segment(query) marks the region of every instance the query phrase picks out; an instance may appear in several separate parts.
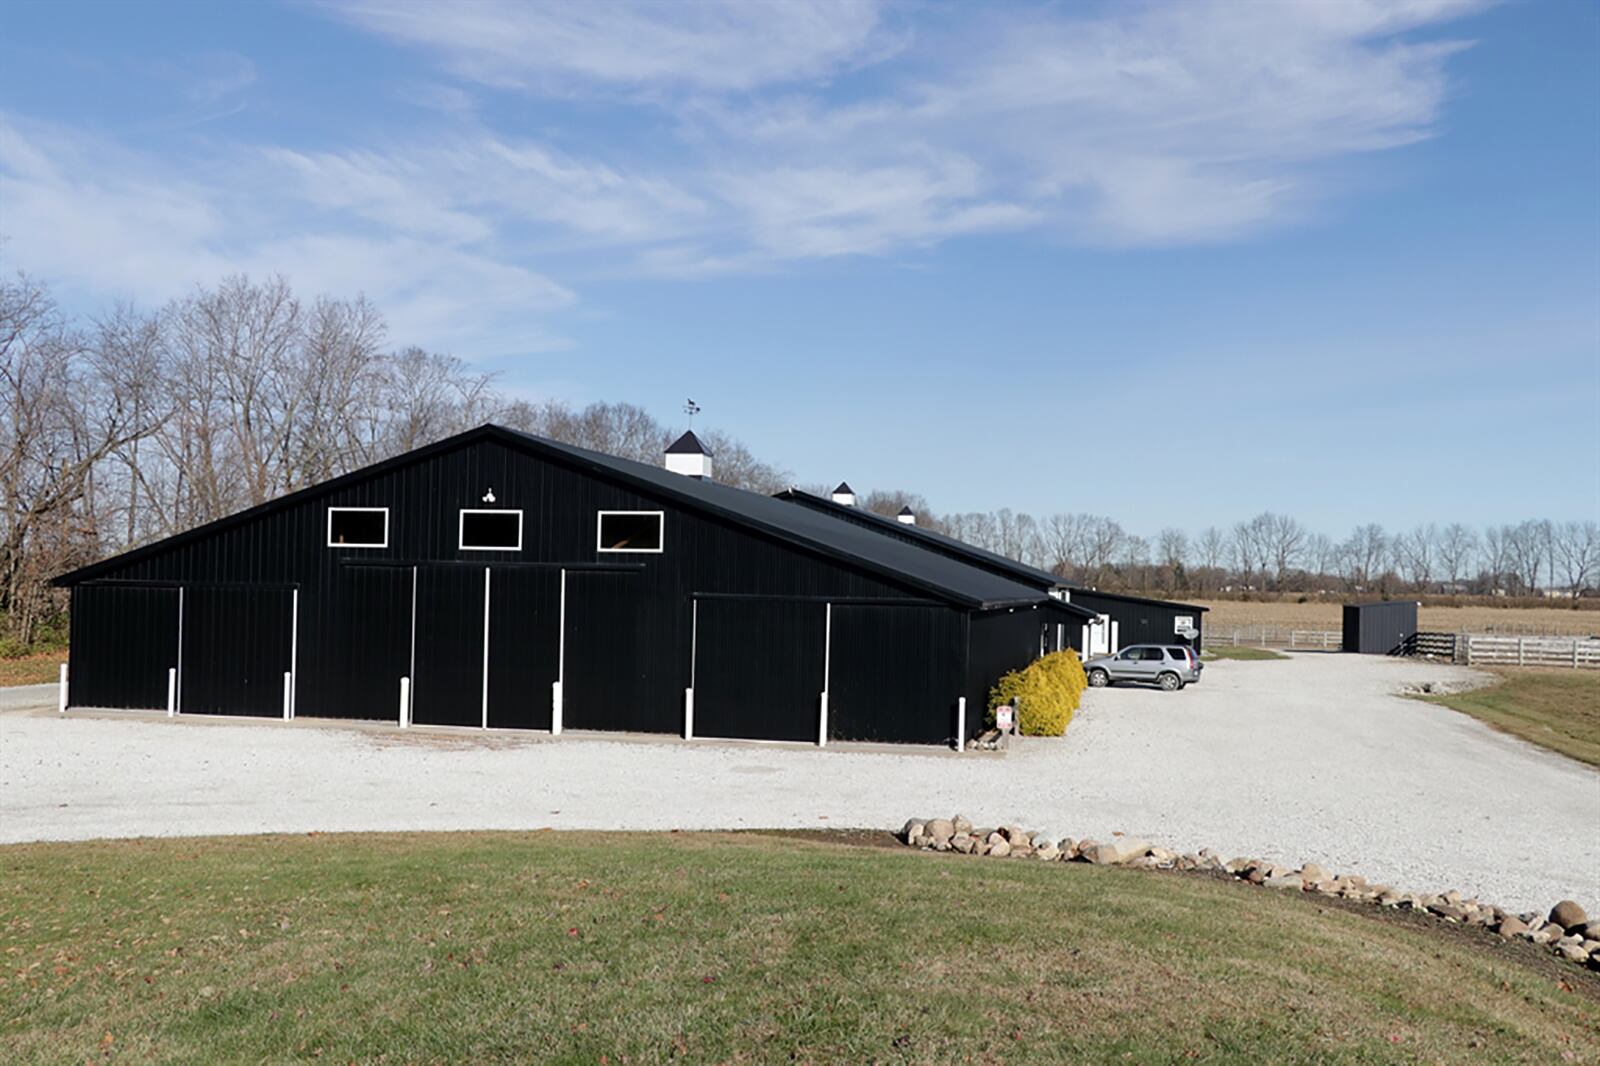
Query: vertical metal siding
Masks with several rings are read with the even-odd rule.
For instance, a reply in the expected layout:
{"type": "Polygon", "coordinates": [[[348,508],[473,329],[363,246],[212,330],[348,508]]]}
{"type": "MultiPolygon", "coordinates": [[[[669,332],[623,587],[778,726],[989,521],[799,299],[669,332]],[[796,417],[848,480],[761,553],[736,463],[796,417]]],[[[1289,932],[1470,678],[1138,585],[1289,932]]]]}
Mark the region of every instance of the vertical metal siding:
{"type": "Polygon", "coordinates": [[[941,606],[844,604],[833,607],[829,693],[830,735],[833,739],[910,743],[945,743],[955,736],[958,698],[966,693],[963,683],[963,613],[941,606]]]}
{"type": "Polygon", "coordinates": [[[1342,649],[1347,652],[1370,654],[1400,654],[1405,650],[1416,634],[1418,626],[1418,606],[1416,601],[1384,601],[1343,607],[1342,649]]]}
{"type": "Polygon", "coordinates": [[[240,586],[197,586],[184,589],[181,692],[183,713],[248,715],[274,717],[282,714],[284,676],[291,668],[292,589],[240,586]]]}
{"type": "Polygon", "coordinates": [[[968,707],[969,731],[975,732],[984,719],[990,690],[1004,673],[1024,667],[1039,656],[1040,624],[1051,619],[1048,611],[1019,609],[971,615],[969,633],[968,670],[965,685],[968,707]]]}
{"type": "Polygon", "coordinates": [[[1088,590],[1072,589],[1071,603],[1107,615],[1118,623],[1118,644],[1122,647],[1143,643],[1191,643],[1197,652],[1202,649],[1204,630],[1204,613],[1179,604],[1157,604],[1133,601],[1088,590]],[[1198,634],[1192,642],[1179,637],[1174,628],[1176,618],[1181,615],[1192,616],[1198,634]]]}
{"type": "MultiPolygon", "coordinates": [[[[414,704],[417,722],[481,723],[483,567],[491,568],[490,724],[548,726],[549,679],[559,638],[548,604],[557,571],[526,571],[506,563],[583,567],[568,572],[565,724],[573,727],[677,733],[682,723],[682,691],[689,683],[691,597],[698,593],[857,599],[919,599],[921,591],[767,536],[735,522],[694,512],[595,473],[488,441],[477,441],[385,470],[237,526],[134,560],[111,575],[117,580],[173,584],[252,584],[299,588],[298,715],[388,719],[395,716],[399,677],[411,669],[411,564],[419,566],[414,704]],[[665,549],[661,554],[599,554],[594,535],[599,510],[663,510],[665,549]],[[457,510],[489,506],[524,510],[522,551],[465,553],[458,548],[457,510]],[[329,506],[389,507],[388,547],[379,549],[326,547],[326,513],[329,506]],[[595,565],[629,568],[596,572],[595,565]],[[481,498],[492,487],[495,504],[481,498]]],[[[85,596],[74,592],[74,675],[124,706],[140,705],[155,691],[164,703],[165,664],[152,683],[127,662],[150,625],[147,609],[122,599],[85,596]]],[[[921,607],[904,614],[905,634],[894,634],[898,619],[881,622],[892,660],[912,665],[930,636],[921,607]]],[[[185,670],[208,671],[219,680],[238,667],[226,649],[203,642],[190,647],[185,670]]],[[[260,612],[235,625],[259,634],[286,625],[281,609],[262,600],[260,612]]],[[[851,732],[891,735],[917,731],[908,722],[851,725],[851,732]]],[[[873,701],[892,720],[900,714],[889,702],[873,701]]]]}
{"type": "Polygon", "coordinates": [[[695,686],[695,731],[698,736],[800,741],[816,741],[824,679],[826,608],[825,603],[781,600],[706,600],[700,602],[698,614],[698,641],[695,686]]]}
{"type": "Polygon", "coordinates": [[[166,706],[168,671],[178,663],[178,592],[173,588],[88,584],[73,588],[71,595],[69,670],[69,702],[71,706],[140,709],[162,709],[166,706]]]}

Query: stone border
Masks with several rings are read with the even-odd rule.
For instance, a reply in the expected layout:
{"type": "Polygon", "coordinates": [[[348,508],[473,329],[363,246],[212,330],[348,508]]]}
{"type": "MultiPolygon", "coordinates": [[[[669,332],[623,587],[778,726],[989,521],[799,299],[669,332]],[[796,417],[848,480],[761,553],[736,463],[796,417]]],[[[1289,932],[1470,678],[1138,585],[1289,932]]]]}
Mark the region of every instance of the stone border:
{"type": "Polygon", "coordinates": [[[1332,874],[1314,862],[1292,869],[1260,859],[1240,857],[1226,861],[1209,849],[1181,854],[1136,838],[1118,836],[1108,842],[1067,838],[1058,841],[1015,825],[989,829],[979,829],[959,813],[950,819],[909,819],[897,836],[907,845],[925,850],[1001,858],[1030,858],[1041,861],[1082,861],[1090,864],[1224,874],[1260,886],[1305,892],[1398,909],[1416,910],[1450,922],[1487,928],[1508,939],[1514,937],[1549,946],[1558,957],[1600,972],[1600,920],[1590,921],[1583,908],[1571,899],[1559,902],[1543,917],[1537,912],[1514,914],[1452,890],[1437,894],[1404,892],[1387,885],[1373,885],[1357,874],[1332,874]]]}

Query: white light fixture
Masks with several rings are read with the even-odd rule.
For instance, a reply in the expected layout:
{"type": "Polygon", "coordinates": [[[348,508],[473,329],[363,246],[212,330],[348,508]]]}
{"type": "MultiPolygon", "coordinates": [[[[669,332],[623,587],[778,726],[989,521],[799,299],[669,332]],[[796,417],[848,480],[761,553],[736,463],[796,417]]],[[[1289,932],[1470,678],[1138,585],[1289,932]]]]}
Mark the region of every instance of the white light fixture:
{"type": "Polygon", "coordinates": [[[482,498],[482,502],[490,504],[495,503],[496,498],[493,490],[491,486],[482,498]]]}

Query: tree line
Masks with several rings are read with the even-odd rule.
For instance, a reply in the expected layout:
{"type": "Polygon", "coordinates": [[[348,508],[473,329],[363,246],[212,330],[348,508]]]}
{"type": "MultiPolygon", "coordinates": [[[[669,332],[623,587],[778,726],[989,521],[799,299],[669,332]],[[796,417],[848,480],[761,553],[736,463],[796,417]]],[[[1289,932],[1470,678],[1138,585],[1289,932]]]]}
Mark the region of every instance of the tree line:
{"type": "Polygon", "coordinates": [[[1391,531],[1376,523],[1361,524],[1342,540],[1314,531],[1290,516],[1267,512],[1225,528],[1210,526],[1193,536],[1179,527],[1164,528],[1152,540],[1130,532],[1110,518],[1079,512],[1040,517],[1007,509],[984,513],[933,514],[922,496],[897,490],[866,493],[860,505],[887,516],[909,506],[924,526],[1087,585],[1128,591],[1352,593],[1527,596],[1551,589],[1574,597],[1600,585],[1600,522],[1537,519],[1476,529],[1461,523],[1419,525],[1409,530],[1391,531]]]}
{"type": "MultiPolygon", "coordinates": [[[[363,298],[301,297],[283,278],[230,277],[150,311],[126,303],[81,320],[64,314],[45,285],[20,274],[0,283],[0,638],[27,647],[64,606],[49,579],[77,566],[209,521],[490,421],[598,451],[657,465],[675,431],[633,404],[533,402],[504,394],[490,376],[447,354],[391,343],[383,313],[363,298]]],[[[935,515],[921,495],[882,490],[863,497],[862,505],[889,515],[909,505],[923,524],[980,546],[1098,587],[1202,593],[1231,589],[1309,591],[1325,588],[1525,594],[1541,587],[1592,588],[1600,577],[1600,540],[1594,522],[1534,520],[1477,531],[1458,524],[1393,533],[1369,523],[1338,542],[1276,513],[1190,536],[1172,527],[1148,541],[1106,517],[1084,514],[1031,515],[1012,511],[935,515]]],[[[789,471],[758,459],[740,442],[714,430],[700,433],[714,453],[717,480],[763,494],[791,484],[789,471]]]]}
{"type": "MultiPolygon", "coordinates": [[[[658,465],[675,431],[630,403],[598,403],[580,408],[554,401],[532,402],[503,394],[491,378],[452,356],[414,346],[391,347],[384,315],[364,298],[300,297],[283,278],[230,277],[152,311],[123,304],[81,321],[64,314],[44,284],[21,275],[0,281],[0,605],[8,644],[27,646],[63,606],[48,581],[58,574],[132,546],[167,536],[490,421],[598,451],[658,465]]],[[[789,485],[789,473],[758,460],[742,443],[714,430],[700,434],[715,454],[718,480],[769,494],[789,485]]]]}

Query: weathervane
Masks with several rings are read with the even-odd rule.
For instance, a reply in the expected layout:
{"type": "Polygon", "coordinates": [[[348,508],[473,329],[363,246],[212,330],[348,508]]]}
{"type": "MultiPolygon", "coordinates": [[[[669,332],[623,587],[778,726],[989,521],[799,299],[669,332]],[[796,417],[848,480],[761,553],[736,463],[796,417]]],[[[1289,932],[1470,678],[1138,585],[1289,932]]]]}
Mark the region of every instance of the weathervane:
{"type": "Polygon", "coordinates": [[[693,417],[701,411],[701,407],[693,399],[686,399],[682,410],[688,415],[689,421],[689,428],[692,429],[693,417]]]}

